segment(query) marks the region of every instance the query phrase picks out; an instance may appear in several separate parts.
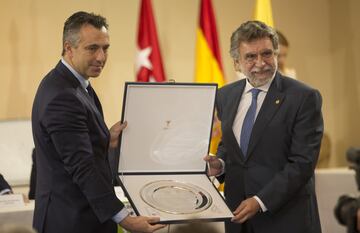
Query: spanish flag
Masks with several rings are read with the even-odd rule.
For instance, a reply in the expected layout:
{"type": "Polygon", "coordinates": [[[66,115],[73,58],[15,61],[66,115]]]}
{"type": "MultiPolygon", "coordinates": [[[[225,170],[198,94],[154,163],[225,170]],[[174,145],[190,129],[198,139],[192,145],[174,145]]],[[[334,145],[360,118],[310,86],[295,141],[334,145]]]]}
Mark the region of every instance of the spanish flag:
{"type": "Polygon", "coordinates": [[[272,13],[271,0],[256,0],[254,12],[254,19],[262,22],[268,25],[269,26],[274,27],[274,23],[272,13]]]}
{"type": "Polygon", "coordinates": [[[195,75],[195,81],[202,83],[218,83],[219,87],[223,86],[225,82],[223,74],[223,70],[221,60],[220,50],[217,36],[217,32],[214,13],[213,10],[211,0],[201,0],[200,11],[199,27],[197,29],[196,54],[195,75]]]}
{"type": "MultiPolygon", "coordinates": [[[[197,29],[196,54],[195,75],[195,82],[206,83],[217,83],[221,88],[225,83],[221,59],[219,44],[217,34],[216,23],[211,0],[201,0],[200,7],[200,12],[199,25],[197,29]]],[[[215,115],[214,121],[210,149],[211,153],[215,154],[217,149],[218,144],[221,138],[221,127],[220,122],[215,115]]]]}

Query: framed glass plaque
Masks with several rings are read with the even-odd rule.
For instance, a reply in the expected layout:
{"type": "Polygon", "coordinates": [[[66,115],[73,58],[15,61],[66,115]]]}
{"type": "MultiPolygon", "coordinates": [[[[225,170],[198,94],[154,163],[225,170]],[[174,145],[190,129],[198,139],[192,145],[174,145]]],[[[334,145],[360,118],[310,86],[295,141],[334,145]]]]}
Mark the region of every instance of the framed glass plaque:
{"type": "Polygon", "coordinates": [[[120,136],[118,172],[123,190],[137,215],[152,216],[159,216],[162,223],[178,223],[196,220],[213,221],[222,221],[233,216],[222,197],[206,174],[206,164],[202,157],[208,154],[211,134],[217,84],[169,83],[126,83],[124,97],[122,117],[122,121],[127,121],[128,125],[120,136]]]}

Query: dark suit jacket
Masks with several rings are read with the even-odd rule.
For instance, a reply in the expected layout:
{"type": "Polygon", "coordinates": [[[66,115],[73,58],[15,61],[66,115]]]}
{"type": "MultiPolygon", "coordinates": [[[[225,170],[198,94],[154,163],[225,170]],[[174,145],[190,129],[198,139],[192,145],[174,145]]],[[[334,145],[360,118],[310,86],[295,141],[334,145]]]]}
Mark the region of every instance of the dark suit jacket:
{"type": "Polygon", "coordinates": [[[33,106],[32,117],[32,126],[36,152],[37,178],[35,207],[33,224],[35,229],[40,233],[44,232],[48,233],[109,232],[116,232],[116,224],[110,219],[123,208],[123,204],[117,199],[112,186],[111,175],[107,154],[109,142],[109,131],[103,120],[101,105],[96,95],[94,102],[69,70],[63,65],[60,61],[55,68],[48,73],[42,81],[37,91],[33,106]]]}
{"type": "Polygon", "coordinates": [[[32,152],[32,164],[30,176],[29,191],[28,196],[29,200],[33,200],[35,199],[36,181],[36,152],[35,147],[32,152]]]}
{"type": "MultiPolygon", "coordinates": [[[[268,208],[267,212],[256,214],[247,224],[251,225],[255,233],[261,232],[272,233],[317,233],[321,232],[314,186],[314,170],[318,157],[319,149],[323,131],[323,122],[321,110],[322,99],[319,92],[295,80],[283,76],[277,73],[271,85],[256,119],[250,139],[247,156],[243,155],[232,129],[234,119],[236,115],[242,93],[245,86],[245,80],[241,80],[228,85],[219,90],[216,104],[219,118],[222,123],[223,136],[219,146],[217,155],[225,161],[225,197],[230,209],[235,210],[242,200],[257,195],[268,208]]],[[[241,232],[241,224],[226,223],[227,232],[236,233],[241,232]]]]}
{"type": "Polygon", "coordinates": [[[6,189],[10,190],[10,191],[12,190],[10,186],[7,181],[6,181],[2,175],[1,173],[0,176],[0,192],[6,189]]]}

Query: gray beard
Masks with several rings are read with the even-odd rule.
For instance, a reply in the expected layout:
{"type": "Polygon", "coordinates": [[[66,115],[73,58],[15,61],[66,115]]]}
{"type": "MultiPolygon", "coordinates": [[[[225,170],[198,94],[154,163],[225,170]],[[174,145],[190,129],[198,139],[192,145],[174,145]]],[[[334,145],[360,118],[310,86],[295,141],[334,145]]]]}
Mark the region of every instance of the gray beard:
{"type": "Polygon", "coordinates": [[[266,78],[267,79],[262,79],[260,80],[254,77],[248,77],[249,82],[251,83],[253,87],[258,87],[262,86],[266,84],[272,79],[273,75],[266,78]]]}

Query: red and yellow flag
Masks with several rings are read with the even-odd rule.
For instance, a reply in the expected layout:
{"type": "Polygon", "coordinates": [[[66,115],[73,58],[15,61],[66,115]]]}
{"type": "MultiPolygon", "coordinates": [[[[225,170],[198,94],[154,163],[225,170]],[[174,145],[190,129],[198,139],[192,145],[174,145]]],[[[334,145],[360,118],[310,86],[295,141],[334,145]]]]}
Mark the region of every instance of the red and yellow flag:
{"type": "MultiPolygon", "coordinates": [[[[200,11],[199,26],[197,29],[196,54],[195,75],[195,81],[202,83],[217,83],[219,87],[223,86],[225,82],[222,65],[219,44],[217,34],[216,23],[211,0],[201,0],[200,7],[200,11]]],[[[221,138],[221,128],[220,121],[215,117],[213,127],[211,144],[210,147],[210,152],[215,154],[217,149],[218,144],[221,138]]]]}
{"type": "Polygon", "coordinates": [[[200,11],[199,27],[197,29],[196,56],[195,73],[195,81],[203,83],[215,82],[221,87],[225,82],[223,72],[219,45],[217,36],[217,32],[215,18],[212,6],[211,0],[201,0],[200,11]]]}
{"type": "Polygon", "coordinates": [[[262,22],[268,25],[269,26],[274,27],[274,23],[272,13],[271,0],[256,0],[254,11],[254,19],[262,22]]]}

